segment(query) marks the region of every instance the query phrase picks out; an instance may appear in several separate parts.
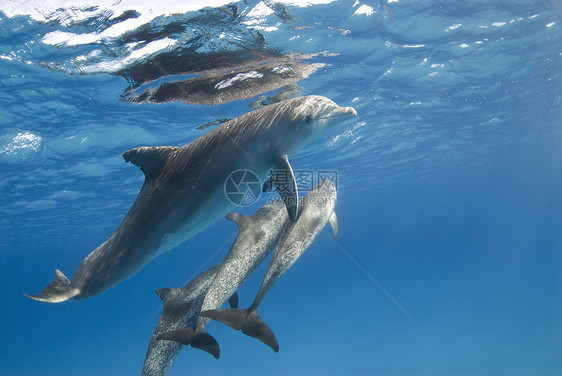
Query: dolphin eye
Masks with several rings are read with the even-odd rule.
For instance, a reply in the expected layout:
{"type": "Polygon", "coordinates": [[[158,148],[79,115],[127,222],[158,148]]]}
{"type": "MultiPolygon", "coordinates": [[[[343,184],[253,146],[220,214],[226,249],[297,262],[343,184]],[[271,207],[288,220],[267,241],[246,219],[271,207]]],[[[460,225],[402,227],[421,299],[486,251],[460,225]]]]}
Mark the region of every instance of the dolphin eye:
{"type": "Polygon", "coordinates": [[[309,123],[313,120],[313,116],[311,114],[307,114],[304,119],[305,122],[308,123],[309,123]]]}

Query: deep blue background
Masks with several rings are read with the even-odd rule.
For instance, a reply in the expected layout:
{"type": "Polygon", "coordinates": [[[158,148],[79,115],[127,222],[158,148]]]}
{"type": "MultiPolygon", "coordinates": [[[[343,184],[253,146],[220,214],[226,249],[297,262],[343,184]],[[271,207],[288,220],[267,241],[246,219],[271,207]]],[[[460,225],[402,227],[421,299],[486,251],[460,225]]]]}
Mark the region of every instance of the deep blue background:
{"type": "MultiPolygon", "coordinates": [[[[338,215],[341,232],[336,246],[327,229],[272,290],[260,308],[260,314],[276,333],[281,349],[277,355],[261,343],[214,322],[207,327],[222,347],[220,360],[186,347],[170,370],[170,375],[259,375],[558,375],[562,373],[562,114],[562,33],[559,7],[554,1],[448,3],[406,1],[370,4],[376,12],[370,16],[353,14],[359,6],[347,1],[305,8],[287,8],[296,20],[315,27],[295,30],[283,24],[278,31],[265,33],[271,46],[303,52],[332,51],[340,55],[320,59],[328,65],[301,83],[303,94],[320,94],[358,110],[358,117],[290,159],[294,168],[335,169],[339,172],[338,215]]],[[[63,26],[1,15],[0,66],[0,283],[2,287],[0,375],[139,375],[148,343],[162,306],[153,289],[182,286],[201,268],[221,261],[237,228],[225,219],[156,260],[132,278],[101,295],[85,300],[52,305],[28,300],[21,294],[38,292],[53,276],[56,267],[70,277],[81,260],[110,235],[127,211],[142,183],[141,172],[121,160],[121,152],[140,145],[182,145],[203,134],[194,127],[216,118],[233,117],[248,111],[249,100],[211,107],[177,103],[134,105],[118,101],[128,82],[110,74],[80,76],[41,68],[41,61],[63,62],[98,46],[58,47],[41,44],[42,35],[63,26]],[[15,135],[26,132],[42,138],[37,150],[9,148],[15,135]]],[[[262,266],[239,291],[241,307],[251,303],[266,268],[262,266]]],[[[252,214],[259,205],[242,210],[252,214]]]]}

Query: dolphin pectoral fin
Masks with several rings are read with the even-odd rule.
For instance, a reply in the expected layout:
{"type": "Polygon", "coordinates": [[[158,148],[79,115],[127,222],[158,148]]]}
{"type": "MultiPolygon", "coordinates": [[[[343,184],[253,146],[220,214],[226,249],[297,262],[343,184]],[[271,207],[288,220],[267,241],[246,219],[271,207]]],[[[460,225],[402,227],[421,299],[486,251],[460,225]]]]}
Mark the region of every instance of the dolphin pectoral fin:
{"type": "Polygon", "coordinates": [[[266,181],[263,186],[262,191],[262,193],[264,193],[272,190],[275,185],[275,180],[273,176],[270,176],[266,181]]]}
{"type": "Polygon", "coordinates": [[[277,187],[277,191],[285,204],[286,205],[291,222],[295,222],[297,220],[299,208],[298,191],[296,180],[295,176],[286,154],[283,154],[278,163],[278,170],[285,172],[279,176],[276,182],[277,187]],[[280,182],[282,175],[283,179],[280,182]]]}
{"type": "Polygon", "coordinates": [[[194,337],[194,330],[190,328],[186,328],[182,329],[179,329],[166,332],[161,334],[156,337],[157,340],[165,340],[172,341],[180,343],[184,345],[189,345],[194,337]]]}
{"type": "Polygon", "coordinates": [[[133,163],[141,169],[145,175],[146,179],[149,179],[153,177],[159,172],[169,156],[171,154],[179,148],[175,147],[141,147],[132,149],[125,152],[122,155],[125,161],[133,163]]]}
{"type": "Polygon", "coordinates": [[[271,347],[275,352],[279,352],[279,347],[278,342],[273,332],[265,322],[258,315],[256,310],[250,311],[246,320],[242,328],[242,332],[247,335],[254,338],[258,339],[262,342],[271,347]]]}
{"type": "Polygon", "coordinates": [[[228,301],[230,308],[234,308],[234,309],[238,307],[238,303],[239,301],[237,292],[233,292],[235,293],[228,299],[228,301]]]}
{"type": "Polygon", "coordinates": [[[62,302],[67,300],[79,294],[79,289],[70,289],[70,282],[66,276],[61,272],[57,268],[55,271],[56,276],[55,280],[45,287],[38,295],[33,295],[23,294],[27,297],[38,301],[54,303],[62,302]]]}
{"type": "Polygon", "coordinates": [[[220,348],[218,344],[214,338],[208,333],[203,329],[195,332],[191,341],[191,346],[195,348],[200,349],[207,352],[212,355],[217,359],[220,357],[220,348]]]}
{"type": "Polygon", "coordinates": [[[329,219],[329,223],[332,228],[334,235],[334,240],[338,240],[337,239],[339,228],[339,226],[337,218],[335,211],[333,211],[329,219]]]}
{"type": "Polygon", "coordinates": [[[215,309],[211,310],[200,312],[200,316],[210,318],[225,324],[231,327],[236,330],[241,330],[244,323],[249,313],[249,309],[215,309]]]}
{"type": "Polygon", "coordinates": [[[295,222],[297,220],[298,208],[298,192],[296,190],[292,191],[288,194],[286,192],[280,193],[281,198],[285,204],[287,208],[288,214],[291,222],[295,222]]]}
{"type": "Polygon", "coordinates": [[[287,154],[282,154],[277,162],[276,169],[271,172],[272,174],[263,185],[262,192],[266,192],[270,190],[275,186],[278,193],[285,204],[286,205],[291,222],[295,222],[297,220],[299,209],[298,190],[295,175],[289,162],[287,154]]]}

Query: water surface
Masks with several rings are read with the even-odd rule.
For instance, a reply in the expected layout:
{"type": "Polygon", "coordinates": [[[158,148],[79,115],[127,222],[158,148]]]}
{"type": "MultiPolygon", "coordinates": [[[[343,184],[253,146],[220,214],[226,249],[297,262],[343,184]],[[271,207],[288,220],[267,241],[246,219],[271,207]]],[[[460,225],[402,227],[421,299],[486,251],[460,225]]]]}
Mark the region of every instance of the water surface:
{"type": "MultiPolygon", "coordinates": [[[[221,122],[277,100],[298,95],[320,94],[358,110],[358,116],[290,159],[295,170],[337,170],[340,235],[336,245],[326,230],[270,293],[259,312],[275,332],[281,346],[278,355],[261,343],[214,322],[208,327],[222,347],[220,360],[187,347],[178,357],[168,374],[293,375],[554,375],[562,373],[562,257],[562,79],[562,30],[560,5],[555,1],[484,1],[458,2],[424,1],[323,1],[311,4],[260,2],[106,2],[99,5],[68,1],[54,6],[40,2],[0,2],[0,279],[3,291],[0,373],[8,375],[138,375],[162,305],[153,289],[182,286],[197,272],[222,260],[237,229],[225,219],[154,261],[134,277],[97,297],[50,306],[24,298],[22,293],[36,293],[53,278],[55,267],[70,277],[82,259],[109,236],[122,219],[143,183],[142,172],[122,160],[121,153],[136,146],[185,145],[221,122]],[[160,90],[171,82],[182,90],[160,90]]],[[[239,291],[242,306],[251,304],[265,270],[263,265],[239,291]]],[[[253,214],[268,197],[240,211],[253,214]]]]}

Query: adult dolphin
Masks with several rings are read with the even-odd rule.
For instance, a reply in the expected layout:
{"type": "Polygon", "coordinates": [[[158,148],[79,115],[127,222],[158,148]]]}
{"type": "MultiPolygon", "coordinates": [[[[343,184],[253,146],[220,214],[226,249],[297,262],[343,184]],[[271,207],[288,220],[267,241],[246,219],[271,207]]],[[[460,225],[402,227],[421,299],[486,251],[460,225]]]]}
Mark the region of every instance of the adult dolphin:
{"type": "Polygon", "coordinates": [[[154,258],[195,235],[231,211],[235,205],[227,197],[224,190],[225,181],[233,172],[243,169],[252,171],[262,180],[272,168],[290,171],[290,176],[281,195],[286,204],[291,220],[295,220],[298,212],[298,196],[295,178],[287,157],[294,153],[343,121],[357,115],[352,107],[339,107],[330,99],[320,96],[306,96],[277,103],[248,113],[225,123],[183,147],[142,147],[130,150],[123,154],[124,159],[138,165],[145,175],[144,184],[131,208],[113,234],[101,245],[89,254],[78,267],[71,282],[57,269],[55,279],[37,295],[25,295],[36,300],[55,303],[71,299],[84,299],[103,292],[135,274],[154,258]],[[291,189],[285,189],[288,182],[291,189]]]}
{"type": "MultiPolygon", "coordinates": [[[[163,300],[163,311],[154,331],[148,347],[142,372],[142,376],[162,376],[166,375],[174,360],[181,350],[183,345],[177,342],[161,341],[157,339],[161,334],[175,329],[189,327],[194,328],[197,322],[202,302],[217,273],[220,270],[221,264],[212,267],[201,273],[182,288],[163,288],[156,290],[157,295],[163,300]]],[[[237,297],[234,292],[229,301],[232,307],[237,307],[237,297]]]]}
{"type": "Polygon", "coordinates": [[[268,269],[253,303],[249,309],[217,309],[206,311],[202,309],[200,316],[214,319],[259,340],[270,346],[275,352],[279,352],[279,345],[273,332],[257,313],[257,308],[270,289],[309,247],[329,220],[336,238],[338,229],[337,219],[334,212],[337,196],[335,185],[329,178],[325,178],[319,183],[305,196],[302,211],[297,221],[289,224],[283,233],[276,249],[269,264],[268,269]]]}
{"type": "MultiPolygon", "coordinates": [[[[251,216],[235,213],[228,214],[226,218],[235,222],[239,229],[238,237],[225,257],[217,274],[205,297],[201,306],[201,310],[210,310],[218,308],[225,302],[263,261],[276,245],[283,231],[290,221],[284,204],[280,199],[265,205],[251,216]]],[[[160,337],[187,345],[207,351],[217,359],[220,355],[220,349],[215,339],[204,330],[210,319],[205,317],[199,317],[194,331],[191,327],[178,329],[171,331],[160,337]]]]}

